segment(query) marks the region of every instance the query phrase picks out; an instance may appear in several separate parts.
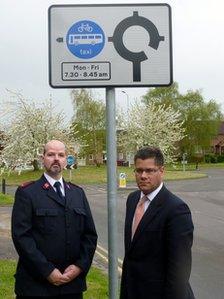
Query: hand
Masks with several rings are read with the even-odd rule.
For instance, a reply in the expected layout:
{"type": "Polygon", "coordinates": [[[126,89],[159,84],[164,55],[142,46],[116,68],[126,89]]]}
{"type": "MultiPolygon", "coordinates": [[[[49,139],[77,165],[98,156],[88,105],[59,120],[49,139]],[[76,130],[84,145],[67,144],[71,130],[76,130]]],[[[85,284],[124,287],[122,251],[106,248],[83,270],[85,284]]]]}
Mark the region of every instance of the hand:
{"type": "Polygon", "coordinates": [[[59,270],[55,268],[47,278],[48,281],[52,284],[58,286],[66,283],[70,281],[68,277],[63,275],[59,270]]]}
{"type": "Polygon", "coordinates": [[[65,277],[71,281],[77,277],[82,271],[82,269],[77,266],[73,264],[71,265],[69,265],[65,270],[63,274],[64,278],[65,277]]]}

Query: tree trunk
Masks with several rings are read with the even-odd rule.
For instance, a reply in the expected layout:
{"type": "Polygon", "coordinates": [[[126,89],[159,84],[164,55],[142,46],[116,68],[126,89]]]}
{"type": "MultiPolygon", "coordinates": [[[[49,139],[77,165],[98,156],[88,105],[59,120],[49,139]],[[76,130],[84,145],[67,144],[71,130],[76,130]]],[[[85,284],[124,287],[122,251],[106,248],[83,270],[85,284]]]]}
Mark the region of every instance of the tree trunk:
{"type": "Polygon", "coordinates": [[[100,163],[98,159],[96,158],[94,158],[94,164],[98,167],[100,167],[100,163]]]}
{"type": "Polygon", "coordinates": [[[38,161],[36,160],[37,159],[33,160],[32,164],[34,169],[34,171],[38,171],[39,169],[38,161]]]}

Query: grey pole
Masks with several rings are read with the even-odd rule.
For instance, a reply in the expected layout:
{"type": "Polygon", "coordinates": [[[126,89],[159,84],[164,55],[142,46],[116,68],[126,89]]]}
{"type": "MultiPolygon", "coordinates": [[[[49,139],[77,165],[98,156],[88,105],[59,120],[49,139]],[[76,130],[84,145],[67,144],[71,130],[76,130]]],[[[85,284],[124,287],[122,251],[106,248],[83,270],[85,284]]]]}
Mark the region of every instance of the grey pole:
{"type": "Polygon", "coordinates": [[[116,164],[117,159],[116,140],[116,126],[115,93],[115,89],[108,87],[106,90],[106,106],[107,128],[107,186],[108,226],[108,255],[109,261],[109,299],[116,299],[118,294],[118,263],[117,240],[117,187],[116,164]]]}

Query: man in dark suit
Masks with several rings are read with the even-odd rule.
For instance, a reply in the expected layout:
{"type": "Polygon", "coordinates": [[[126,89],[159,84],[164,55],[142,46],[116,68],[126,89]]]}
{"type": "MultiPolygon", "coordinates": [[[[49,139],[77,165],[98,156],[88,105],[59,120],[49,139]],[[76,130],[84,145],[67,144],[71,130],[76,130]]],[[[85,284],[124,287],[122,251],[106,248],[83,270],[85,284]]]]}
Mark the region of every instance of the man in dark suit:
{"type": "Polygon", "coordinates": [[[189,279],[191,270],[191,250],[193,239],[193,225],[190,211],[188,206],[179,198],[166,189],[162,181],[164,173],[164,160],[163,155],[159,148],[153,147],[144,147],[137,152],[134,159],[135,165],[135,175],[137,184],[140,190],[134,192],[130,194],[127,200],[125,227],[125,254],[122,274],[120,299],[195,299],[189,283],[189,279]]]}
{"type": "Polygon", "coordinates": [[[15,276],[16,281],[15,286],[16,299],[49,298],[78,299],[83,298],[82,294],[86,289],[86,276],[91,265],[96,246],[97,238],[95,227],[87,199],[83,190],[79,187],[73,184],[65,182],[62,177],[62,171],[66,165],[66,151],[65,146],[61,141],[53,140],[47,143],[44,148],[43,158],[43,162],[45,169],[45,173],[39,180],[21,185],[16,192],[12,215],[12,236],[14,244],[19,256],[19,259],[15,276]]]}

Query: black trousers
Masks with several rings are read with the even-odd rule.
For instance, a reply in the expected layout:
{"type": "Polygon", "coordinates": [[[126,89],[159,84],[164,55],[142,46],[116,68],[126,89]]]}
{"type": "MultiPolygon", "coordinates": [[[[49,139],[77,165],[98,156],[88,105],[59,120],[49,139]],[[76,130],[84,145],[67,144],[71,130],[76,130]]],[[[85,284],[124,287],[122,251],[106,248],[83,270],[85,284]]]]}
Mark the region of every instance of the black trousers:
{"type": "Polygon", "coordinates": [[[16,299],[83,299],[83,294],[81,293],[79,294],[71,294],[67,295],[53,296],[16,296],[16,299]]]}

